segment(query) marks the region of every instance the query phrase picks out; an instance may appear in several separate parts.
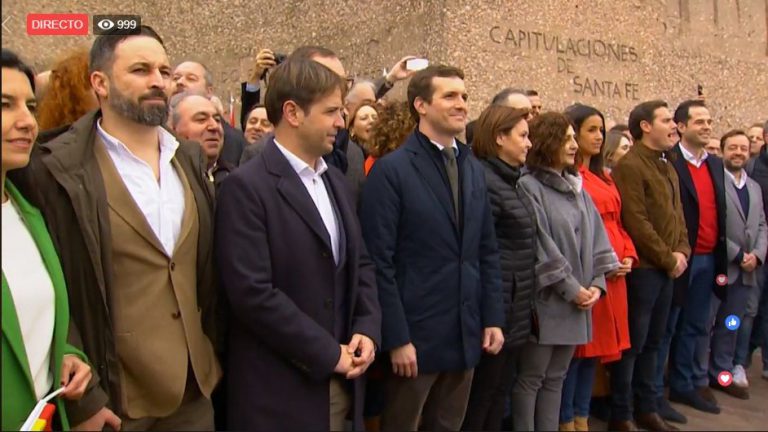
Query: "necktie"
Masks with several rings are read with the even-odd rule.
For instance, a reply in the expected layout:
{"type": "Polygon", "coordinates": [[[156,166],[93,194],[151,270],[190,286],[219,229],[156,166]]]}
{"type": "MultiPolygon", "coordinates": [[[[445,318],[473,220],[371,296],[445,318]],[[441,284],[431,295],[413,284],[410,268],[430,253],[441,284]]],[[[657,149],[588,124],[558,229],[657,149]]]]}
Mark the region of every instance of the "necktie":
{"type": "Polygon", "coordinates": [[[441,151],[445,157],[445,164],[448,177],[453,197],[454,214],[456,222],[458,223],[459,217],[459,188],[458,171],[455,151],[453,147],[446,147],[441,151]]]}

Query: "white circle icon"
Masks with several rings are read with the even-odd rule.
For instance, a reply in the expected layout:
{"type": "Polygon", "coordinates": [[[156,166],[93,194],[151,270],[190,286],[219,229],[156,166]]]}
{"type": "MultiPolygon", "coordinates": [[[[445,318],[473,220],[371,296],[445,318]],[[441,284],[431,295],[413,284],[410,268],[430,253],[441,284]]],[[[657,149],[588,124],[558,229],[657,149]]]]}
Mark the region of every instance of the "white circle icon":
{"type": "Polygon", "coordinates": [[[98,27],[102,30],[107,30],[112,29],[115,25],[115,24],[112,20],[105,18],[100,20],[97,24],[98,27]]]}

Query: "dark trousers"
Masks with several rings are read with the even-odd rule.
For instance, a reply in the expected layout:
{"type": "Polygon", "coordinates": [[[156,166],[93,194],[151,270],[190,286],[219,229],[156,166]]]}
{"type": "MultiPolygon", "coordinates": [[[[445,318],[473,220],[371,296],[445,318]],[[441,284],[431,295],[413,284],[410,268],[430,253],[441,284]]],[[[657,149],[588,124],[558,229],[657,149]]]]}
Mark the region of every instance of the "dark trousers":
{"type": "Polygon", "coordinates": [[[471,431],[475,430],[500,431],[505,412],[505,402],[514,382],[516,375],[516,364],[519,353],[519,348],[502,349],[497,355],[483,355],[475,370],[466,413],[462,429],[471,431]]]}
{"type": "Polygon", "coordinates": [[[729,330],[726,326],[726,318],[731,315],[735,315],[743,322],[744,313],[746,309],[747,301],[751,290],[756,287],[749,287],[742,284],[741,276],[736,282],[727,287],[727,297],[725,302],[715,302],[719,303],[712,333],[709,369],[709,378],[711,382],[717,382],[718,374],[723,371],[732,371],[734,366],[734,357],[736,348],[737,336],[737,330],[729,330]]]}
{"type": "Polygon", "coordinates": [[[680,393],[690,392],[707,383],[706,350],[709,344],[711,325],[710,315],[713,292],[715,284],[714,257],[711,253],[706,255],[694,255],[690,263],[690,278],[688,287],[685,294],[685,303],[681,310],[673,345],[674,352],[673,361],[669,363],[669,377],[670,389],[680,393]],[[701,365],[700,358],[705,364],[701,365]]]}
{"type": "Polygon", "coordinates": [[[664,384],[665,366],[674,364],[674,356],[673,339],[676,331],[681,310],[681,308],[673,303],[670,309],[667,320],[665,334],[659,348],[657,357],[656,386],[658,398],[664,398],[664,384]]]}
{"type": "Polygon", "coordinates": [[[655,378],[658,350],[665,331],[673,293],[673,282],[664,270],[639,268],[634,270],[627,277],[628,312],[631,348],[623,352],[621,359],[610,366],[612,419],[621,421],[633,419],[633,396],[638,413],[653,413],[657,411],[655,378]]]}
{"type": "Polygon", "coordinates": [[[473,377],[473,369],[455,372],[442,372],[427,374],[419,373],[416,378],[403,378],[392,374],[387,378],[386,387],[386,402],[381,420],[381,430],[386,431],[414,431],[418,429],[432,431],[452,431],[461,429],[466,409],[473,377]],[[419,419],[421,419],[421,428],[419,428],[419,419]]]}
{"type": "Polygon", "coordinates": [[[756,348],[760,347],[762,352],[763,371],[768,371],[768,336],[768,265],[763,265],[762,269],[758,269],[758,286],[751,289],[759,291],[751,293],[750,301],[755,303],[749,306],[748,311],[753,313],[743,319],[739,331],[736,354],[736,364],[740,364],[746,368],[750,368],[752,356],[756,348]]]}

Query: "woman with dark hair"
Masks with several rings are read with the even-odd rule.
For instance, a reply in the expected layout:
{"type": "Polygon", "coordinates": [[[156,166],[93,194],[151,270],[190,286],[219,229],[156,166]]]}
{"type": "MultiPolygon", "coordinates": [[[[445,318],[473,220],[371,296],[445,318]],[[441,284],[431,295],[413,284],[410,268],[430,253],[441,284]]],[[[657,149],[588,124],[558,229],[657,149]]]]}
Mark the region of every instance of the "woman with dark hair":
{"type": "Polygon", "coordinates": [[[533,339],[526,342],[522,349],[525,353],[519,360],[517,378],[512,395],[514,430],[557,430],[563,382],[576,346],[585,344],[592,339],[591,310],[605,292],[605,275],[619,267],[597,210],[582,186],[582,181],[575,166],[578,148],[573,128],[565,115],[549,111],[536,117],[530,122],[530,135],[532,146],[527,158],[528,171],[519,179],[519,184],[532,198],[540,232],[536,253],[535,275],[537,283],[534,298],[533,339]]]}
{"type": "Polygon", "coordinates": [[[621,199],[618,191],[604,165],[603,152],[605,131],[603,114],[593,107],[577,104],[566,109],[565,113],[574,126],[578,152],[576,161],[583,186],[591,198],[601,218],[611,245],[620,262],[618,270],[607,276],[605,299],[597,303],[592,310],[593,337],[591,342],[577,347],[563,386],[563,392],[560,410],[560,430],[587,431],[589,410],[597,362],[607,363],[620,359],[622,351],[630,347],[626,284],[625,277],[637,261],[637,254],[629,236],[621,225],[621,199]]]}
{"type": "Polygon", "coordinates": [[[531,200],[517,185],[531,143],[528,137],[527,110],[515,109],[504,106],[492,105],[485,109],[475,124],[473,151],[484,166],[489,199],[499,248],[506,319],[503,349],[496,355],[484,354],[475,370],[467,409],[462,430],[501,430],[506,398],[513,384],[515,367],[521,348],[529,338],[531,331],[531,305],[534,289],[534,273],[537,229],[536,218],[531,200]]]}
{"type": "Polygon", "coordinates": [[[408,135],[412,133],[416,125],[411,115],[407,101],[390,103],[379,109],[378,118],[372,127],[370,151],[364,165],[365,173],[367,176],[376,160],[395,150],[403,144],[408,135]]]}
{"type": "Polygon", "coordinates": [[[48,87],[45,96],[41,99],[38,112],[38,122],[44,136],[43,142],[59,134],[50,131],[60,129],[59,133],[63,132],[74,122],[88,112],[98,108],[98,101],[90,84],[89,73],[89,48],[81,47],[67,54],[58,61],[51,70],[48,87]]]}
{"type": "Polygon", "coordinates": [[[604,163],[608,172],[612,170],[623,156],[627,154],[632,145],[632,144],[625,134],[617,130],[611,130],[606,135],[605,143],[602,147],[601,152],[604,163]]]}
{"type": "Polygon", "coordinates": [[[38,129],[34,114],[37,107],[34,90],[34,73],[12,52],[3,48],[2,54],[2,225],[2,430],[19,430],[38,402],[48,394],[63,387],[60,398],[54,399],[59,417],[48,419],[48,426],[66,430],[70,428],[61,398],[76,400],[81,398],[92,376],[92,372],[83,353],[67,343],[69,319],[67,293],[60,263],[41,213],[27,201],[7,178],[8,171],[24,167],[28,164],[32,147],[37,137],[38,129]]]}

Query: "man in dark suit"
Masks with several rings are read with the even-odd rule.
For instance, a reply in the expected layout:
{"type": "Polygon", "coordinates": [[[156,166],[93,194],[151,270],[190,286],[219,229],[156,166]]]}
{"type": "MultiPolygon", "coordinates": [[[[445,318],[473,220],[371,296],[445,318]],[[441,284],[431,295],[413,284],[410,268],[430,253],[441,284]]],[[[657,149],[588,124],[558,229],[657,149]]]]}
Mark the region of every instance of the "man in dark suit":
{"type": "MultiPolygon", "coordinates": [[[[173,95],[187,91],[195,92],[203,95],[210,99],[214,95],[213,88],[213,75],[206,66],[201,63],[192,61],[185,61],[176,66],[173,73],[173,95]]],[[[224,133],[224,143],[221,152],[220,158],[233,166],[238,166],[243,150],[248,144],[242,132],[223,120],[222,125],[224,133]]]]}
{"type": "Polygon", "coordinates": [[[389,352],[393,374],[387,378],[386,404],[382,417],[382,429],[387,430],[416,430],[421,417],[423,430],[460,430],[466,408],[473,372],[483,350],[496,354],[503,343],[501,328],[504,318],[498,253],[483,169],[464,144],[458,143],[454,137],[463,131],[467,116],[466,94],[462,70],[438,64],[417,72],[409,83],[408,98],[412,115],[419,127],[399,149],[376,162],[364,186],[361,196],[361,222],[365,239],[377,269],[377,282],[383,318],[382,349],[389,352]]]}
{"type": "MultiPolygon", "coordinates": [[[[657,364],[657,393],[661,402],[663,391],[663,364],[665,351],[669,350],[669,366],[670,400],[686,404],[699,410],[718,414],[720,410],[709,387],[707,350],[709,346],[711,323],[710,313],[713,291],[723,297],[727,283],[727,269],[725,213],[724,167],[721,159],[708,154],[704,148],[709,141],[712,130],[712,118],[704,102],[700,100],[689,100],[680,104],[674,115],[681,141],[673,148],[673,164],[678,176],[681,200],[691,253],[687,272],[675,281],[674,301],[668,318],[666,334],[657,364]]],[[[663,418],[666,410],[661,410],[663,418]]]]}
{"type": "Polygon", "coordinates": [[[228,351],[228,427],[235,430],[259,429],[268,430],[343,430],[347,414],[353,419],[355,429],[362,429],[363,373],[371,363],[380,337],[381,314],[376,292],[374,269],[364,246],[346,179],[336,168],[328,167],[322,156],[331,151],[336,134],[344,125],[341,113],[345,84],[338,74],[316,61],[289,58],[273,71],[265,103],[270,121],[275,125],[275,134],[260,154],[243,165],[223,182],[217,202],[216,253],[223,287],[232,313],[228,351]]]}

